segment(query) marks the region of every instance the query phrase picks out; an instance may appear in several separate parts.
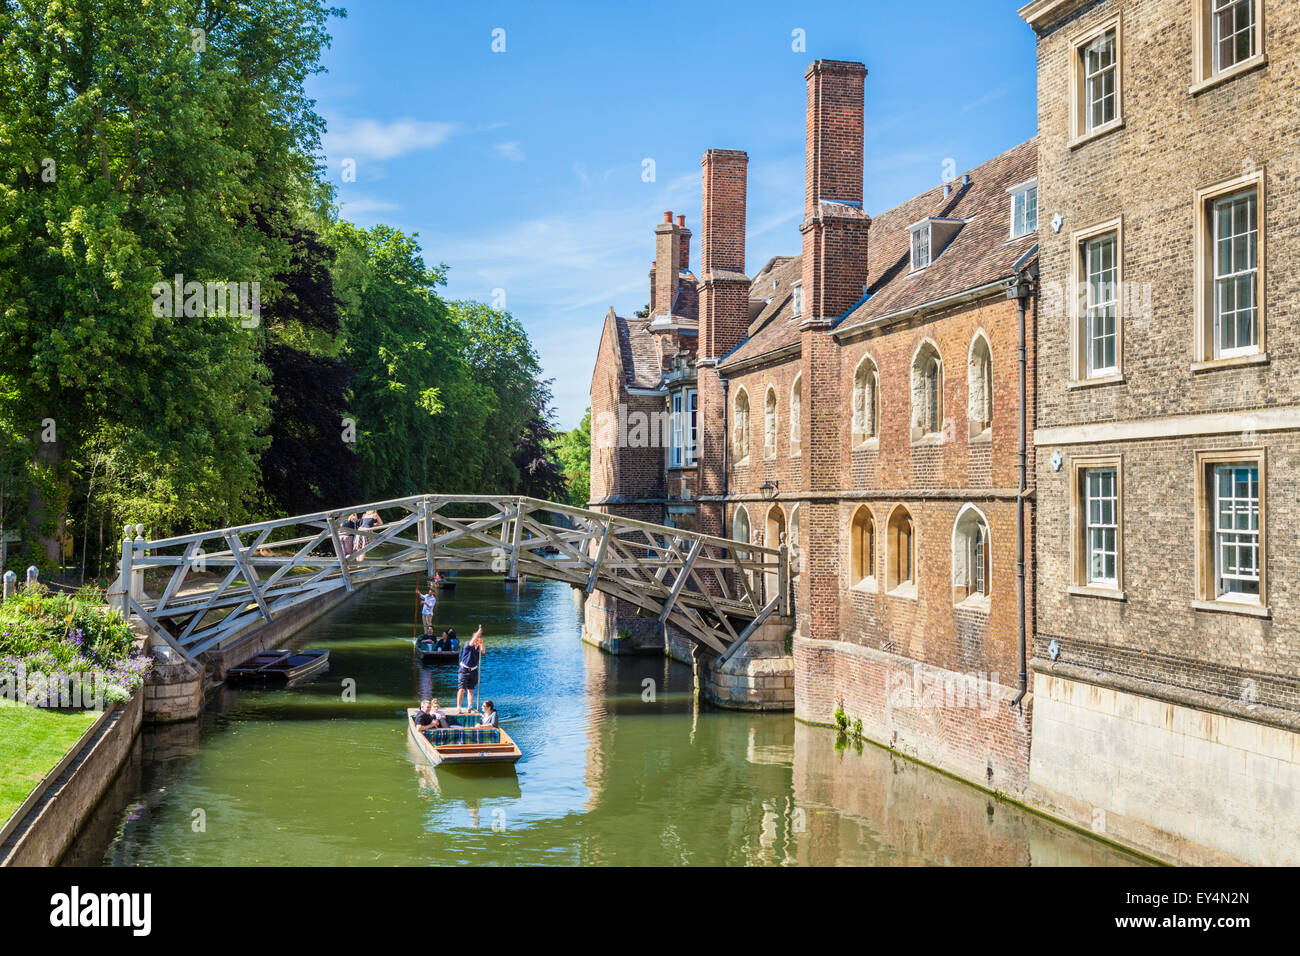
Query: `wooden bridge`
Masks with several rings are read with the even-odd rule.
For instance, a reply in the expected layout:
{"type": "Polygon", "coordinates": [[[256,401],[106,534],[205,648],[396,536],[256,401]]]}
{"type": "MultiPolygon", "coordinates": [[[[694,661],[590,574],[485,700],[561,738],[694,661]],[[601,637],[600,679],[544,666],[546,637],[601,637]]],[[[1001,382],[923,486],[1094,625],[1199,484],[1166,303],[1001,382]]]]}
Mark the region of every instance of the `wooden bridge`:
{"type": "Polygon", "coordinates": [[[459,571],[490,572],[513,578],[524,575],[563,581],[590,593],[597,589],[628,602],[727,657],[772,613],[786,614],[788,569],[787,550],[737,542],[527,497],[424,495],[150,541],[144,539],[142,526],[127,526],[113,599],[127,616],[135,615],[188,660],[327,593],[398,575],[459,571]],[[383,523],[363,533],[349,554],[343,543],[346,515],[377,511],[383,523]]]}

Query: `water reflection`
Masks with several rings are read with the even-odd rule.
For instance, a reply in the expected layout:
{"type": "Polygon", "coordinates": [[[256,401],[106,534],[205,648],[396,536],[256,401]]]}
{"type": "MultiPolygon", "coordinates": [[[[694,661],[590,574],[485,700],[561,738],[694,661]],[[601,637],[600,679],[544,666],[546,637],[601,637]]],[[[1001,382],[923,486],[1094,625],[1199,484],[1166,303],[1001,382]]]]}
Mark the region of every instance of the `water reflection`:
{"type": "Polygon", "coordinates": [[[430,766],[407,736],[404,709],[420,697],[455,698],[455,666],[423,665],[412,656],[412,588],[402,580],[371,588],[312,626],[296,643],[331,648],[331,672],[292,690],[243,689],[218,692],[203,723],[148,730],[140,737],[140,756],[121,773],[97,823],[82,834],[65,863],[283,865],[518,863],[595,864],[1108,864],[1132,862],[1129,856],[871,746],[837,750],[834,732],[797,724],[787,716],[715,711],[696,706],[689,668],[661,657],[614,658],[579,642],[580,607],[567,586],[538,581],[507,587],[498,580],[464,578],[439,604],[437,625],[467,635],[481,623],[488,637],[483,686],[525,755],[513,772],[488,774],[430,766]]]}

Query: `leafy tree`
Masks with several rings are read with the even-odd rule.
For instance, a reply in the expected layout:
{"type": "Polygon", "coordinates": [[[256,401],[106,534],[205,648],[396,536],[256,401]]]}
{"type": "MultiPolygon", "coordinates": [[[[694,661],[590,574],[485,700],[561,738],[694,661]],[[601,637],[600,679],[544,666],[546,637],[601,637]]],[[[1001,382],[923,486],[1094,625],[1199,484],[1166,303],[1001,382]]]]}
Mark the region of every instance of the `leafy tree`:
{"type": "Polygon", "coordinates": [[[6,0],[0,4],[0,402],[0,418],[29,444],[28,542],[38,545],[47,563],[58,563],[65,511],[92,435],[112,435],[119,502],[147,493],[162,525],[235,520],[247,512],[256,488],[270,393],[258,355],[260,334],[225,315],[186,315],[159,306],[153,286],[178,274],[196,281],[261,282],[263,299],[272,300],[290,249],[258,226],[257,213],[280,207],[279,196],[311,178],[322,123],[302,89],[306,76],[317,70],[330,10],[315,0],[202,0],[192,5],[49,3],[44,0],[6,0]]]}
{"type": "Polygon", "coordinates": [[[588,407],[579,426],[567,432],[559,433],[550,447],[550,452],[564,476],[567,484],[566,502],[572,505],[586,507],[590,497],[591,411],[588,407]]]}

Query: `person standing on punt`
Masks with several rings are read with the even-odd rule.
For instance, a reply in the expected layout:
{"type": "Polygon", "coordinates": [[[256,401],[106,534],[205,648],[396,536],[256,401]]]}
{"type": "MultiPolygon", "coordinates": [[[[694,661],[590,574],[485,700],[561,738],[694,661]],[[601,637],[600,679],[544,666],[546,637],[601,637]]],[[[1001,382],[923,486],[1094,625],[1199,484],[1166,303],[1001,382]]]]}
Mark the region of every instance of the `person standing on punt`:
{"type": "Polygon", "coordinates": [[[475,691],[478,685],[481,658],[484,644],[481,624],[474,633],[471,639],[461,650],[458,673],[457,708],[461,707],[462,696],[468,691],[469,709],[473,709],[475,691]]]}
{"type": "Polygon", "coordinates": [[[429,583],[427,592],[422,592],[416,587],[421,603],[421,608],[425,637],[433,637],[433,619],[437,601],[436,591],[432,583],[429,583]]]}

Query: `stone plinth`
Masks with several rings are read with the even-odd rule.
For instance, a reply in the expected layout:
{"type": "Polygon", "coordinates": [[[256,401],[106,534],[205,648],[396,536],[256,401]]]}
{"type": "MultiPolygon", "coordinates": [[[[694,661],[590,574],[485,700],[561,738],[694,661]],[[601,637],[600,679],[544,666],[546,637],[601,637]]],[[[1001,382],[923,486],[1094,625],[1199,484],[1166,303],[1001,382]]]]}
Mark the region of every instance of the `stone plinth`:
{"type": "Polygon", "coordinates": [[[741,710],[790,711],[794,710],[794,662],[787,645],[787,639],[793,627],[793,620],[786,618],[769,618],[725,663],[719,663],[720,657],[701,645],[696,648],[694,663],[697,689],[702,698],[720,707],[741,710]]]}
{"type": "Polygon", "coordinates": [[[151,638],[150,654],[154,657],[154,667],[144,687],[144,721],[151,723],[169,723],[196,719],[202,711],[204,685],[201,671],[182,657],[167,644],[155,638],[151,638]]]}

